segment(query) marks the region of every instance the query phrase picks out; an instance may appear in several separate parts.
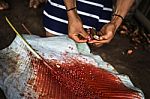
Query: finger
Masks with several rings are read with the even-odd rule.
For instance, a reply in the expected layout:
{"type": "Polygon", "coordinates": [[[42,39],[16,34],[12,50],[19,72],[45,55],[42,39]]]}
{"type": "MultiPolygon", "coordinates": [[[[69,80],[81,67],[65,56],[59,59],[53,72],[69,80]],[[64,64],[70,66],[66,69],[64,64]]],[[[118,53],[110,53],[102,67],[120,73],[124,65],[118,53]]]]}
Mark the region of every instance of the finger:
{"type": "Polygon", "coordinates": [[[105,35],[103,35],[99,37],[99,39],[100,41],[105,40],[109,40],[113,38],[114,37],[107,34],[105,35]]]}
{"type": "Polygon", "coordinates": [[[84,43],[88,41],[85,39],[83,40],[79,39],[77,35],[69,35],[70,38],[79,43],[84,43]]]}
{"type": "Polygon", "coordinates": [[[113,38],[114,34],[114,32],[110,31],[108,31],[108,32],[104,34],[101,36],[100,37],[101,40],[105,40],[113,38]]]}
{"type": "Polygon", "coordinates": [[[39,1],[37,0],[30,0],[29,7],[31,8],[35,8],[35,10],[38,6],[39,4],[39,1]]]}
{"type": "Polygon", "coordinates": [[[30,0],[29,5],[30,9],[31,8],[33,4],[32,5],[33,1],[34,0],[30,0]]]}
{"type": "Polygon", "coordinates": [[[108,43],[111,41],[109,40],[93,40],[87,43],[97,43],[101,44],[108,43]]]}
{"type": "Polygon", "coordinates": [[[99,38],[101,40],[105,40],[109,39],[109,35],[104,35],[99,38]]]}
{"type": "Polygon", "coordinates": [[[2,2],[4,3],[0,3],[0,10],[8,9],[9,7],[8,3],[2,2]]]}
{"type": "Polygon", "coordinates": [[[96,43],[95,43],[96,48],[97,47],[100,47],[104,44],[96,43]]]}
{"type": "Polygon", "coordinates": [[[79,33],[82,37],[87,39],[88,37],[89,39],[89,34],[88,33],[84,31],[84,29],[80,32],[82,33],[79,33]]]}
{"type": "Polygon", "coordinates": [[[92,40],[87,43],[95,43],[99,41],[97,40],[92,40]]]}
{"type": "Polygon", "coordinates": [[[3,10],[4,8],[2,4],[0,4],[0,10],[3,10]]]}

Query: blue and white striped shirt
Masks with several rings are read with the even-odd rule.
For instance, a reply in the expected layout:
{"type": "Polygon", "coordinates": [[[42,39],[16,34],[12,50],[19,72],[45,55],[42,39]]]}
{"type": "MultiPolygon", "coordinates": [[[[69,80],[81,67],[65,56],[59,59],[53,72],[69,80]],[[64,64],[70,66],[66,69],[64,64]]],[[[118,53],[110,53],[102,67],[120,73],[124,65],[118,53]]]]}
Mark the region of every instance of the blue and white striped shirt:
{"type": "MultiPolygon", "coordinates": [[[[110,22],[111,17],[112,13],[112,0],[77,0],[77,12],[79,15],[83,23],[83,27],[85,28],[89,28],[93,27],[97,29],[98,30],[105,24],[109,22],[110,22]]],[[[48,1],[44,8],[43,13],[44,14],[43,19],[43,24],[46,31],[51,33],[57,35],[67,34],[67,23],[68,25],[66,9],[63,0],[48,0],[48,1]]]]}

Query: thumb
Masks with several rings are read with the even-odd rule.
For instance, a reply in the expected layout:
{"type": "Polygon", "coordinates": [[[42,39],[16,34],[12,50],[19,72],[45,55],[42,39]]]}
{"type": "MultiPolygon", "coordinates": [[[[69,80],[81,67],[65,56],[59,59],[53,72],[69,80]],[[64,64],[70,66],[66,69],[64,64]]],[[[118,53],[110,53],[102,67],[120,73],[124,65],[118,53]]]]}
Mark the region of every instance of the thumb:
{"type": "Polygon", "coordinates": [[[86,32],[85,31],[83,28],[82,30],[79,34],[84,38],[89,38],[89,34],[86,32]]]}
{"type": "Polygon", "coordinates": [[[99,40],[107,40],[109,38],[108,35],[103,35],[99,37],[99,40]]]}
{"type": "Polygon", "coordinates": [[[105,35],[100,36],[100,40],[106,40],[112,38],[114,35],[112,31],[107,31],[107,33],[103,34],[105,35]]]}

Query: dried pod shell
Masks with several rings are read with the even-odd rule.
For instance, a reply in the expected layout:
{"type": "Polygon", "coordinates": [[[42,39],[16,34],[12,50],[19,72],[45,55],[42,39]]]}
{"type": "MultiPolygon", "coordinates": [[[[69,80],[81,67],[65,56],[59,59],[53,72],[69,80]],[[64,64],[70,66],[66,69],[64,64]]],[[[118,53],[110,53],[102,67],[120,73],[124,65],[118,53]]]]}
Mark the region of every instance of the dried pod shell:
{"type": "Polygon", "coordinates": [[[87,38],[88,41],[95,40],[99,40],[99,39],[102,34],[100,31],[100,33],[95,30],[97,29],[93,28],[85,28],[85,30],[88,34],[89,32],[89,38],[87,38]]]}
{"type": "Polygon", "coordinates": [[[99,36],[98,35],[94,35],[93,38],[97,40],[99,40],[99,36]]]}

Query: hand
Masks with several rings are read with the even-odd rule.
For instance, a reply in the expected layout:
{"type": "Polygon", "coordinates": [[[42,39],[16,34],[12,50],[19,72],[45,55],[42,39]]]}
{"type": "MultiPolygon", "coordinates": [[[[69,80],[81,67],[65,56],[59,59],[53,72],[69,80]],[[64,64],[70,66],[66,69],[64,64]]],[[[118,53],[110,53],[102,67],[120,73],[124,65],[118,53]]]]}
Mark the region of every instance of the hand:
{"type": "Polygon", "coordinates": [[[114,16],[111,21],[111,22],[108,23],[103,26],[102,29],[97,33],[100,34],[99,40],[93,40],[88,43],[92,43],[98,47],[106,43],[108,43],[112,40],[114,36],[116,31],[122,22],[123,21],[120,17],[116,16],[114,16]]]}
{"type": "Polygon", "coordinates": [[[9,8],[9,7],[8,3],[4,0],[0,0],[0,11],[3,10],[5,10],[9,8]]]}
{"type": "Polygon", "coordinates": [[[68,23],[68,36],[72,39],[77,42],[84,43],[82,42],[87,42],[89,35],[90,34],[86,33],[83,27],[82,21],[81,21],[80,17],[76,14],[77,15],[73,15],[75,16],[70,18],[69,16],[68,23]],[[82,36],[83,39],[79,38],[79,35],[82,36]]]}
{"type": "Polygon", "coordinates": [[[116,28],[115,24],[110,22],[110,23],[104,25],[100,31],[97,33],[103,35],[101,36],[100,36],[99,40],[93,40],[88,43],[93,43],[98,47],[106,43],[109,43],[111,41],[115,34],[117,28],[116,28]]]}
{"type": "Polygon", "coordinates": [[[29,7],[31,8],[35,8],[35,9],[41,4],[47,2],[47,0],[30,0],[29,3],[29,7]]]}

